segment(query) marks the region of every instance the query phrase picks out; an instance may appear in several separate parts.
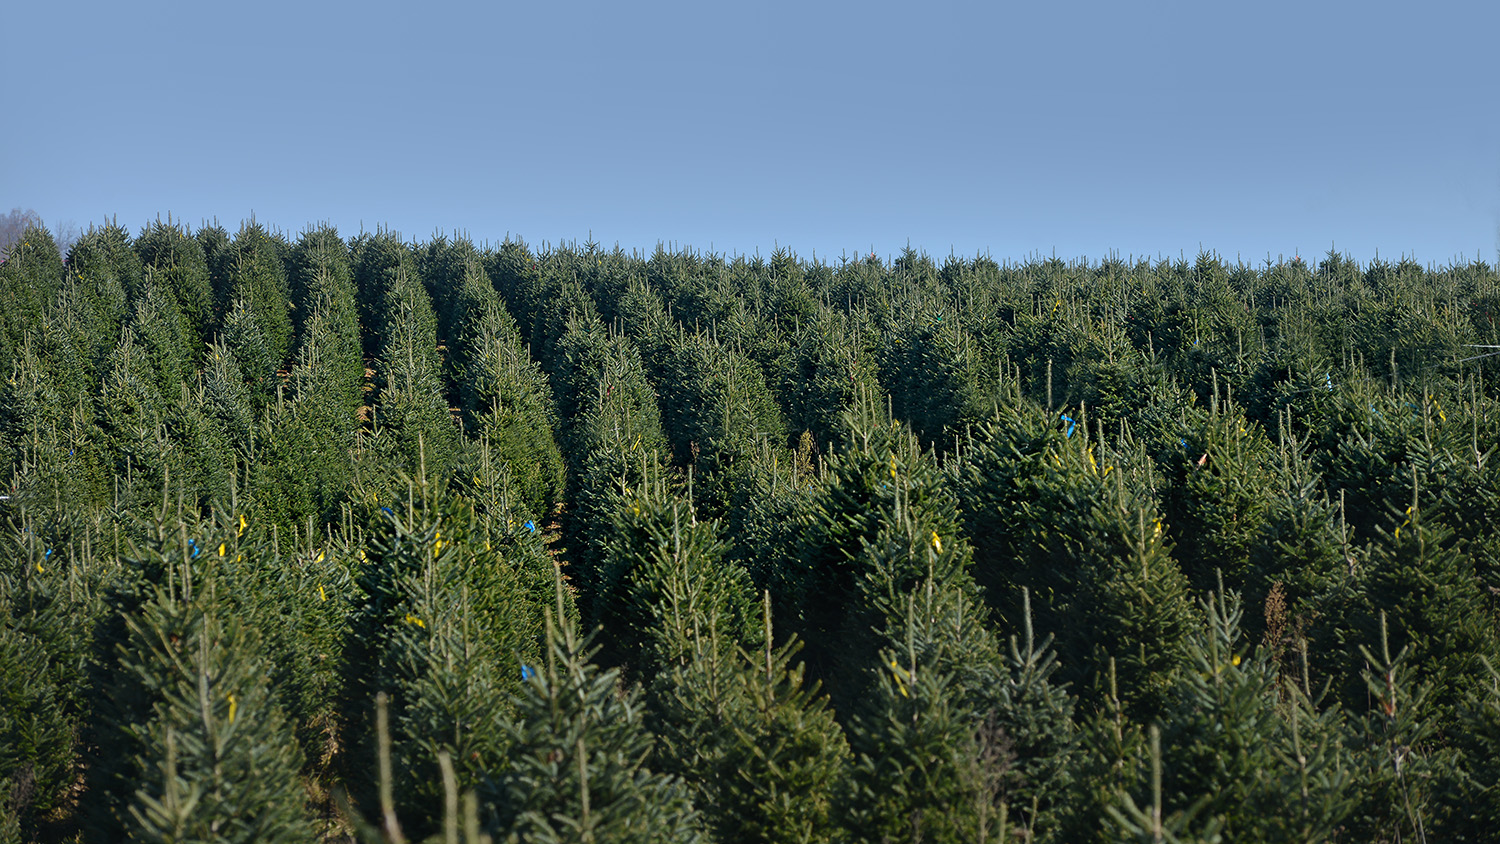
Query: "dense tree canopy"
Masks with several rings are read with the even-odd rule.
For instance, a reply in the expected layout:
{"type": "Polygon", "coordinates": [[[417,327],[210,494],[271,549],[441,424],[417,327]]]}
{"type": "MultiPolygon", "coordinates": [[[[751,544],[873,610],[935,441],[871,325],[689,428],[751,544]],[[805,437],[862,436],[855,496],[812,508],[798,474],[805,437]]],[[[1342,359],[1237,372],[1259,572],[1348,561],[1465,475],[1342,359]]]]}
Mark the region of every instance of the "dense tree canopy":
{"type": "Polygon", "coordinates": [[[916,253],[825,262],[657,250],[645,256],[586,242],[549,248],[311,228],[291,238],[255,222],[192,229],[169,219],[133,233],[113,223],[92,228],[66,251],[33,220],[3,246],[0,306],[0,841],[328,840],[1001,841],[1486,841],[1500,820],[1500,537],[1499,273],[1482,262],[1431,268],[1338,256],[1249,266],[1204,253],[1192,260],[1010,263],[916,253]]]}

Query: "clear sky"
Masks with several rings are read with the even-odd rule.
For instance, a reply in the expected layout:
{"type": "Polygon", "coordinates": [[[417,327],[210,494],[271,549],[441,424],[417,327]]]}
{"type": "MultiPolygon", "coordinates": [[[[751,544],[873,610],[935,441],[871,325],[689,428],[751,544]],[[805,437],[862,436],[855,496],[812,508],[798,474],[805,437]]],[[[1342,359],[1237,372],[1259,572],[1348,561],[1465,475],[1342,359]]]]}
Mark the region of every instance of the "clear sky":
{"type": "Polygon", "coordinates": [[[1500,243],[1500,2],[1027,2],[1023,3],[613,2],[133,2],[10,3],[0,15],[0,206],[35,208],[49,222],[93,223],[112,216],[133,230],[167,213],[192,225],[215,218],[232,230],[248,215],[290,234],[326,220],[346,235],[383,225],[416,240],[457,229],[490,243],[515,234],[534,244],[572,240],[650,250],[659,242],[724,253],[769,253],[778,245],[821,257],[914,247],[932,254],[1084,257],[1195,254],[1200,247],[1258,263],[1270,255],[1319,256],[1333,246],[1359,260],[1408,255],[1425,264],[1480,257],[1494,263],[1500,243]]]}

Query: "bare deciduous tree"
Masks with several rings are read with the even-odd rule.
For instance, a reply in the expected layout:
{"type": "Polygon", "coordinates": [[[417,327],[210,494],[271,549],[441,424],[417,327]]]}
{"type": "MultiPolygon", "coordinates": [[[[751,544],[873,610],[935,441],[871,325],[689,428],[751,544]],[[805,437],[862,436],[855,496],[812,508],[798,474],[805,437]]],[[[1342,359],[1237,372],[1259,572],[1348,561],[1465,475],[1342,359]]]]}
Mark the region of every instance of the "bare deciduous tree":
{"type": "MultiPolygon", "coordinates": [[[[36,210],[17,207],[8,212],[0,215],[0,258],[4,257],[12,246],[21,239],[27,229],[33,226],[47,228],[42,217],[36,210]]],[[[71,248],[79,239],[82,233],[78,225],[72,221],[61,221],[52,228],[52,233],[60,254],[65,258],[71,248]]]]}
{"type": "Polygon", "coordinates": [[[26,230],[32,226],[44,226],[43,220],[40,215],[33,210],[16,207],[9,212],[0,216],[0,255],[6,254],[14,243],[20,240],[26,230]]]}

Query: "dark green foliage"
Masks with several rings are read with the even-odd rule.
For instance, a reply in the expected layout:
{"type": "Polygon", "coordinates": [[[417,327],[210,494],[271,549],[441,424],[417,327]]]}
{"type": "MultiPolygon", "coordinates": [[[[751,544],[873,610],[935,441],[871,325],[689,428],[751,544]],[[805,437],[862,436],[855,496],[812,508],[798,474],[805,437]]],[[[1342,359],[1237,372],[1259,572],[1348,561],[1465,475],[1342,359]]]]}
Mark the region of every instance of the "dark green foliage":
{"type": "MultiPolygon", "coordinates": [[[[183,228],[158,220],[143,231],[133,245],[145,270],[146,280],[162,287],[175,299],[177,312],[184,325],[183,331],[195,339],[192,346],[195,353],[204,343],[209,341],[218,325],[220,312],[202,245],[183,228]]],[[[139,292],[127,286],[127,293],[133,301],[139,292]]]]}
{"type": "Polygon", "coordinates": [[[662,408],[662,422],[676,466],[692,466],[701,486],[698,497],[712,515],[722,514],[743,476],[745,460],[765,443],[780,446],[787,437],[782,418],[757,366],[701,334],[681,334],[669,339],[644,357],[662,408]]]}
{"type": "Polygon", "coordinates": [[[576,328],[569,330],[580,347],[576,373],[581,377],[587,365],[595,366],[593,379],[578,400],[590,402],[569,425],[570,452],[578,462],[570,468],[572,508],[567,517],[567,539],[571,551],[568,577],[586,595],[596,588],[606,563],[606,545],[621,497],[661,474],[666,463],[666,447],[659,420],[655,395],[646,379],[634,347],[616,338],[606,340],[594,332],[576,328]]]}
{"type": "Polygon", "coordinates": [[[823,311],[817,317],[802,324],[794,340],[789,373],[780,388],[789,425],[795,431],[809,431],[818,448],[826,448],[839,442],[842,436],[839,419],[861,394],[878,394],[878,383],[873,356],[865,353],[864,329],[856,326],[849,316],[823,311]]]}
{"type": "MultiPolygon", "coordinates": [[[[842,712],[864,683],[857,679],[883,646],[873,626],[890,610],[872,603],[878,594],[903,596],[930,573],[925,548],[949,539],[949,554],[940,553],[945,569],[938,577],[954,576],[953,587],[970,590],[967,549],[955,544],[958,518],[946,480],[931,458],[920,451],[914,436],[897,422],[890,421],[873,397],[865,396],[845,415],[845,450],[827,459],[826,472],[772,530],[765,547],[752,549],[751,570],[763,587],[769,587],[780,604],[781,624],[807,641],[806,659],[813,677],[827,681],[836,705],[842,712]]],[[[898,601],[894,611],[905,610],[898,601]]]]}
{"type": "Polygon", "coordinates": [[[134,306],[134,312],[127,329],[137,342],[144,358],[143,364],[159,394],[170,401],[197,369],[198,349],[194,336],[189,333],[178,306],[169,289],[164,285],[148,282],[134,306]]]}
{"type": "Polygon", "coordinates": [[[527,356],[517,329],[480,265],[473,261],[467,262],[455,313],[458,324],[452,368],[467,426],[481,438],[480,454],[471,454],[461,475],[474,478],[516,510],[538,520],[552,513],[563,497],[566,471],[554,434],[558,426],[549,384],[539,367],[527,356]]]}
{"type": "Polygon", "coordinates": [[[410,244],[385,231],[344,240],[322,225],[289,242],[254,223],[189,231],[169,220],[141,231],[97,226],[59,264],[46,231],[32,229],[0,267],[0,786],[0,841],[336,837],[420,839],[785,841],[1489,841],[1495,825],[1500,595],[1499,370],[1499,277],[1489,265],[1355,264],[1343,255],[1251,266],[1205,252],[1188,261],[934,260],[913,249],[823,263],[790,253],[724,257],[671,246],[638,255],[588,242],[535,249],[516,239],[482,252],[461,236],[410,244]],[[211,813],[235,816],[200,836],[188,828],[211,813]],[[573,617],[601,629],[586,647],[573,617]],[[561,599],[549,639],[542,609],[561,599]]]}
{"type": "Polygon", "coordinates": [[[386,298],[382,322],[387,331],[378,363],[378,403],[373,412],[377,437],[373,447],[382,456],[382,472],[403,472],[414,478],[424,475],[431,479],[446,479],[456,464],[460,434],[445,397],[442,358],[437,346],[436,321],[427,293],[407,260],[402,260],[386,298]]]}
{"type": "MultiPolygon", "coordinates": [[[[353,476],[355,443],[364,376],[353,292],[346,277],[341,280],[324,267],[307,281],[314,310],[303,325],[298,356],[282,397],[266,416],[259,447],[257,497],[263,509],[285,528],[302,525],[308,517],[321,527],[335,519],[353,476]]],[[[309,251],[342,249],[336,238],[329,242],[307,247],[309,251]]],[[[328,260],[335,261],[341,253],[335,250],[328,260]]]]}
{"type": "Polygon", "coordinates": [[[139,296],[144,284],[145,270],[128,231],[119,225],[112,224],[93,228],[75,244],[68,257],[69,276],[77,278],[78,294],[73,310],[83,311],[78,316],[86,319],[95,328],[91,333],[98,342],[112,342],[117,336],[121,320],[128,314],[128,304],[139,296]]]}
{"type": "Polygon", "coordinates": [[[694,788],[705,819],[716,840],[728,842],[824,842],[837,839],[834,810],[848,750],[844,735],[815,684],[804,684],[802,669],[791,662],[799,645],[794,641],[777,649],[772,642],[768,595],[763,616],[763,647],[752,650],[734,649],[699,612],[698,630],[708,629],[708,634],[693,636],[692,650],[656,678],[650,695],[648,722],[659,739],[658,756],[664,769],[683,777],[694,788]]]}
{"type": "Polygon", "coordinates": [[[1204,603],[1207,624],[1189,641],[1190,668],[1179,675],[1163,730],[1164,754],[1171,761],[1162,786],[1167,810],[1195,810],[1219,819],[1229,840],[1324,840],[1336,834],[1354,810],[1361,791],[1342,715],[1335,707],[1320,711],[1297,681],[1282,682],[1264,650],[1247,653],[1239,634],[1239,598],[1211,593],[1204,603]]]}
{"type": "Polygon", "coordinates": [[[1500,662],[1500,627],[1496,621],[1494,596],[1485,593],[1476,576],[1472,564],[1449,529],[1414,505],[1401,514],[1388,542],[1378,544],[1364,583],[1367,606],[1354,637],[1360,643],[1376,641],[1385,636],[1388,622],[1390,647],[1407,654],[1414,680],[1429,688],[1432,702],[1428,725],[1445,731],[1453,726],[1454,711],[1486,678],[1482,660],[1500,662]]]}
{"type": "Polygon", "coordinates": [[[371,502],[371,537],[351,595],[354,613],[343,656],[348,683],[343,691],[341,740],[350,747],[348,775],[365,801],[373,788],[367,761],[374,750],[369,721],[377,691],[391,693],[395,724],[392,738],[398,765],[404,820],[415,828],[432,829],[442,794],[436,754],[445,750],[453,759],[463,788],[471,788],[503,761],[509,741],[502,724],[510,709],[506,701],[521,689],[521,665],[537,665],[543,611],[551,599],[551,568],[539,538],[531,531],[478,518],[466,502],[425,486],[410,501],[371,502]]]}
{"type": "MultiPolygon", "coordinates": [[[[483,274],[483,269],[478,266],[479,256],[473,245],[465,238],[457,237],[452,240],[436,234],[417,254],[417,268],[433,304],[433,308],[437,321],[437,333],[440,343],[447,345],[456,342],[467,312],[473,304],[460,301],[465,297],[465,278],[472,273],[483,274]]],[[[483,283],[488,288],[489,283],[486,277],[483,283]]]]}
{"type": "Polygon", "coordinates": [[[1376,638],[1380,649],[1377,654],[1364,644],[1359,645],[1365,666],[1361,673],[1368,692],[1369,710],[1356,726],[1360,752],[1356,759],[1362,797],[1349,823],[1349,833],[1361,840],[1406,840],[1423,837],[1443,827],[1438,795],[1453,787],[1455,751],[1440,740],[1438,724],[1431,707],[1442,702],[1433,697],[1431,686],[1416,679],[1407,650],[1392,654],[1383,615],[1376,638]]]}
{"type": "Polygon", "coordinates": [[[63,266],[52,236],[44,227],[34,226],[25,231],[21,239],[9,247],[0,266],[0,373],[8,373],[28,332],[40,325],[45,307],[51,302],[63,283],[63,266]]]}
{"type": "Polygon", "coordinates": [[[998,801],[1006,754],[998,732],[977,730],[965,708],[956,704],[952,676],[931,665],[918,662],[912,648],[903,653],[885,652],[877,681],[863,713],[852,720],[848,737],[854,761],[842,803],[843,823],[853,839],[864,841],[927,840],[950,841],[1004,840],[1000,831],[1003,805],[998,801]]]}
{"type": "MultiPolygon", "coordinates": [[[[220,340],[224,359],[233,361],[246,390],[246,400],[253,414],[259,415],[276,395],[280,382],[273,350],[267,340],[260,321],[256,318],[254,305],[249,298],[235,297],[226,318],[220,340]]],[[[210,360],[207,367],[212,370],[214,363],[210,360]]]]}
{"type": "Polygon", "coordinates": [[[374,234],[363,233],[351,241],[351,266],[359,307],[359,320],[364,329],[363,337],[365,356],[370,357],[377,355],[387,331],[384,321],[388,295],[394,285],[398,268],[412,260],[409,251],[398,235],[384,231],[374,234]]]}
{"type": "Polygon", "coordinates": [[[1273,503],[1282,483],[1275,473],[1277,461],[1270,443],[1255,423],[1247,421],[1235,407],[1214,405],[1208,411],[1188,410],[1181,426],[1160,433],[1155,463],[1166,476],[1163,519],[1169,525],[1176,558],[1195,589],[1206,590],[1212,587],[1220,573],[1235,588],[1249,582],[1259,585],[1259,576],[1250,568],[1268,529],[1273,503]]]}
{"type": "Polygon", "coordinates": [[[156,538],[134,555],[133,570],[165,577],[158,586],[143,580],[123,619],[128,634],[120,643],[109,687],[101,689],[108,717],[101,735],[109,754],[96,760],[89,773],[95,794],[93,817],[98,832],[111,840],[306,841],[311,832],[298,773],[301,759],[291,727],[266,679],[272,670],[258,635],[228,599],[246,585],[236,570],[254,545],[228,555],[229,536],[212,530],[192,537],[184,525],[174,537],[159,527],[156,538]]]}
{"type": "Polygon", "coordinates": [[[602,647],[604,663],[626,665],[629,676],[649,678],[688,658],[702,647],[702,640],[710,638],[726,653],[750,642],[752,586],[744,570],[726,562],[717,522],[700,521],[690,505],[668,491],[660,477],[647,476],[639,486],[621,491],[608,538],[604,540],[598,586],[593,595],[591,619],[612,631],[611,641],[602,647]]]}
{"type": "Polygon", "coordinates": [[[285,244],[252,221],[242,225],[231,246],[234,263],[230,272],[230,306],[238,299],[246,303],[263,339],[272,370],[278,370],[287,360],[292,349],[293,327],[291,316],[291,289],[281,254],[285,244]]]}
{"type": "Polygon", "coordinates": [[[1056,632],[1064,679],[1086,688],[1100,684],[1110,656],[1115,658],[1122,697],[1135,712],[1154,712],[1184,657],[1185,639],[1191,626],[1188,584],[1170,556],[1161,519],[1142,472],[1130,464],[1140,459],[1127,452],[1111,453],[1088,439],[1086,423],[1050,422],[1038,409],[1021,405],[976,430],[974,450],[965,465],[964,519],[975,544],[975,573],[1001,618],[1017,618],[1017,599],[1023,588],[1030,592],[1038,628],[1056,632]]]}
{"type": "Polygon", "coordinates": [[[214,296],[216,316],[221,320],[228,311],[233,298],[233,280],[232,273],[236,260],[229,233],[216,222],[198,229],[195,235],[202,251],[214,296]]]}
{"type": "Polygon", "coordinates": [[[1453,802],[1454,826],[1471,840],[1480,840],[1500,823],[1500,677],[1491,661],[1486,660],[1475,692],[1467,701],[1459,733],[1461,746],[1467,757],[1466,771],[1461,788],[1447,798],[1453,802]]]}
{"type": "Polygon", "coordinates": [[[305,325],[319,309],[328,307],[327,301],[336,303],[335,307],[349,311],[346,318],[353,327],[353,339],[358,340],[358,318],[356,296],[348,247],[332,227],[325,225],[306,231],[291,250],[288,273],[293,305],[292,317],[299,346],[304,344],[305,325]]]}
{"type": "Polygon", "coordinates": [[[978,371],[979,357],[972,340],[958,325],[952,313],[943,314],[946,309],[919,311],[914,307],[885,332],[885,343],[880,356],[880,382],[891,398],[893,416],[908,423],[926,446],[952,444],[952,438],[962,430],[965,423],[978,419],[985,409],[978,371]]]}
{"type": "Polygon", "coordinates": [[[41,820],[64,804],[76,778],[76,741],[79,719],[86,714],[82,694],[82,669],[91,614],[87,605],[67,592],[70,562],[66,553],[26,528],[4,542],[5,563],[0,570],[0,811],[16,825],[15,832],[35,836],[41,820]]]}
{"type": "MultiPolygon", "coordinates": [[[[493,834],[508,841],[567,842],[610,840],[649,842],[694,842],[702,840],[699,817],[691,803],[687,786],[675,778],[652,771],[651,760],[654,741],[642,722],[642,709],[638,692],[619,693],[615,671],[602,671],[590,661],[592,651],[573,625],[548,619],[545,658],[523,690],[510,729],[510,753],[485,797],[498,822],[493,834]]],[[[558,614],[562,613],[560,580],[558,614]]]]}

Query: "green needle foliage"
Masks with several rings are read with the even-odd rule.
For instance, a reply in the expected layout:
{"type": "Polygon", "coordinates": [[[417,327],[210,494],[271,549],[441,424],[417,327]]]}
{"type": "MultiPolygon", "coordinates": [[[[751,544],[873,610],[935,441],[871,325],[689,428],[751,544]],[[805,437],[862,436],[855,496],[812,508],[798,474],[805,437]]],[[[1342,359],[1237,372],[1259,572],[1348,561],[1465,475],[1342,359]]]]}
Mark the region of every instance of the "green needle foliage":
{"type": "Polygon", "coordinates": [[[687,785],[674,777],[652,771],[653,739],[643,723],[639,691],[619,691],[617,671],[602,671],[590,661],[594,650],[571,623],[554,620],[564,614],[561,583],[558,579],[557,616],[548,615],[545,657],[524,687],[509,729],[511,750],[503,767],[484,793],[485,803],[497,821],[492,833],[497,840],[549,842],[622,841],[690,843],[704,839],[687,785]]]}
{"type": "Polygon", "coordinates": [[[834,811],[848,751],[844,735],[815,684],[805,684],[803,670],[792,661],[800,645],[794,640],[779,648],[773,645],[769,594],[763,604],[763,647],[752,651],[728,646],[709,617],[698,621],[709,633],[695,638],[693,649],[656,677],[649,699],[648,722],[659,739],[658,757],[664,770],[678,775],[695,788],[695,800],[716,840],[726,842],[822,842],[837,840],[834,811]]]}
{"type": "Polygon", "coordinates": [[[783,246],[768,257],[714,255],[667,243],[641,253],[583,243],[481,246],[458,232],[411,243],[384,229],[346,239],[322,225],[289,240],[256,222],[192,230],[167,217],[132,234],[114,222],[94,227],[60,260],[50,233],[33,227],[0,260],[0,841],[220,840],[841,842],[1487,841],[1494,837],[1500,700],[1500,474],[1500,274],[1486,264],[1357,263],[1342,255],[1247,264],[1204,252],[1192,258],[1010,261],[901,252],[805,261],[783,246]]]}
{"type": "Polygon", "coordinates": [[[123,618],[125,630],[108,694],[108,726],[100,736],[109,742],[110,754],[97,760],[90,774],[99,792],[95,813],[99,833],[115,841],[305,841],[312,833],[299,774],[301,757],[291,725],[280,706],[274,689],[265,682],[272,670],[259,636],[227,599],[246,584],[235,569],[251,546],[230,557],[227,537],[210,531],[195,538],[158,527],[157,538],[134,554],[138,571],[166,575],[162,584],[141,583],[143,601],[123,618]]]}

